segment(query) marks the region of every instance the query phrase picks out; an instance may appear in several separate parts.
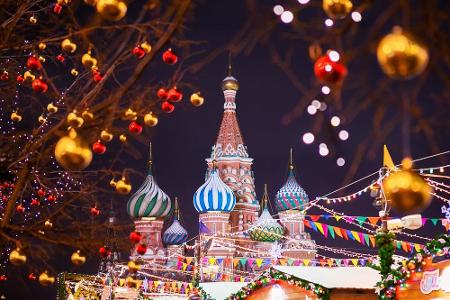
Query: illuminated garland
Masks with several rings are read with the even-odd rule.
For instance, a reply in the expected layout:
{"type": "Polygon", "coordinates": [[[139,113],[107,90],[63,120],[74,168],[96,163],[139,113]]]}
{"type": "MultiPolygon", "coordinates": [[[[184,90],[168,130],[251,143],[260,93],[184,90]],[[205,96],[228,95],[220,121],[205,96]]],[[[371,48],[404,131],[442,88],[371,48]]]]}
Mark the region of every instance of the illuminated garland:
{"type": "Polygon", "coordinates": [[[312,291],[319,299],[329,299],[329,290],[321,285],[304,280],[291,275],[289,275],[271,268],[267,271],[266,271],[259,277],[245,286],[237,292],[226,298],[228,300],[246,299],[251,293],[258,289],[274,284],[279,280],[285,281],[291,285],[295,285],[304,289],[308,291],[312,291]]]}

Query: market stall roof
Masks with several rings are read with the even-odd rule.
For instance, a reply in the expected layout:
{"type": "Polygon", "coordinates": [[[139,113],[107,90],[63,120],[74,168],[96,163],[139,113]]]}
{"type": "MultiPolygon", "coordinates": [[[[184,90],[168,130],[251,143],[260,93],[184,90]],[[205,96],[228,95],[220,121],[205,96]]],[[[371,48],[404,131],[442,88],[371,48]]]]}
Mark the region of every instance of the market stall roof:
{"type": "Polygon", "coordinates": [[[301,266],[274,266],[273,268],[284,273],[318,284],[330,289],[337,288],[371,289],[374,289],[376,284],[380,279],[379,272],[369,267],[333,267],[329,268],[325,267],[301,266]]]}
{"type": "Polygon", "coordinates": [[[208,294],[214,299],[219,300],[225,299],[226,298],[232,294],[238,291],[243,287],[249,283],[247,282],[202,282],[204,283],[200,283],[200,287],[208,294]]]}

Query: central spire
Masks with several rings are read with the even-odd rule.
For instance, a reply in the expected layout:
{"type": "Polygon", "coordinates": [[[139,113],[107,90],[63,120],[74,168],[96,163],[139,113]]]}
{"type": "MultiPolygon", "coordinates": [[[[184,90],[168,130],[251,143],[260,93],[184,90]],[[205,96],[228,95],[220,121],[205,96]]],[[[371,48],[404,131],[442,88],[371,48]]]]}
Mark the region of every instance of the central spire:
{"type": "Polygon", "coordinates": [[[222,83],[222,91],[224,92],[225,96],[227,95],[226,91],[230,91],[232,93],[227,93],[233,95],[234,98],[239,87],[239,85],[237,80],[232,74],[231,55],[231,53],[229,53],[228,69],[227,73],[227,77],[225,77],[222,83]]]}

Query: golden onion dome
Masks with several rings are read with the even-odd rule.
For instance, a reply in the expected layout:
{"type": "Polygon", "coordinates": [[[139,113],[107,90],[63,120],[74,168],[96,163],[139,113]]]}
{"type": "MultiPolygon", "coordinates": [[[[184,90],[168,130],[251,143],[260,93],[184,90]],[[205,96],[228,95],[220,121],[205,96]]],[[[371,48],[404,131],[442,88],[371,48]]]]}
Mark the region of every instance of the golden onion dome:
{"type": "Polygon", "coordinates": [[[237,91],[239,88],[239,84],[236,78],[232,76],[232,68],[230,63],[229,62],[228,68],[228,72],[227,77],[225,77],[222,83],[222,91],[231,90],[237,91]]]}

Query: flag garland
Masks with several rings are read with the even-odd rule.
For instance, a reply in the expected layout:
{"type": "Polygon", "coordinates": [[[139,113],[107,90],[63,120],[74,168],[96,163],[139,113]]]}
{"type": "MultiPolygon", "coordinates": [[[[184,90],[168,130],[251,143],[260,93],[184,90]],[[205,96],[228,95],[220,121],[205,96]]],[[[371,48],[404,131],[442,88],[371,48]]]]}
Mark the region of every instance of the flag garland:
{"type": "MultiPolygon", "coordinates": [[[[343,220],[353,224],[356,221],[359,225],[362,225],[368,221],[371,225],[375,228],[381,220],[381,218],[377,216],[346,216],[326,214],[321,214],[317,215],[306,215],[311,221],[316,222],[322,219],[327,220],[333,217],[337,221],[343,220]]],[[[444,226],[446,225],[445,218],[422,218],[422,226],[424,226],[428,223],[434,225],[432,226],[437,226],[439,221],[444,226]]],[[[387,219],[393,219],[391,216],[387,219]]]]}

